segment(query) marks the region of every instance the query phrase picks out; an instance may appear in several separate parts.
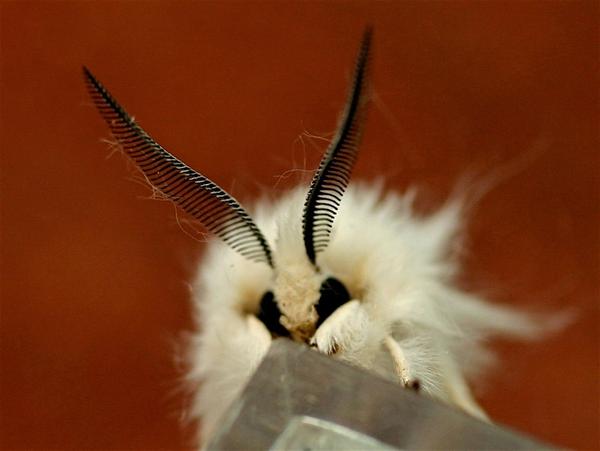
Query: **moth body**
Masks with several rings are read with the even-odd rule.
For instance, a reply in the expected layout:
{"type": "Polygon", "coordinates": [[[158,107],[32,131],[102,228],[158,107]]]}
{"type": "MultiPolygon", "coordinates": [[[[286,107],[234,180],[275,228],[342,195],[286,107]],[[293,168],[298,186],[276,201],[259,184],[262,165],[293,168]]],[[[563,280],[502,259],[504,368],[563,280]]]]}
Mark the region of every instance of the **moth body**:
{"type": "MultiPolygon", "coordinates": [[[[435,214],[425,217],[415,214],[412,207],[413,195],[383,194],[378,186],[359,184],[350,186],[344,196],[329,246],[318,257],[319,273],[314,269],[303,279],[292,282],[304,286],[305,290],[294,287],[288,291],[306,293],[305,305],[314,306],[316,287],[329,277],[336,277],[349,291],[351,299],[339,307],[317,328],[308,343],[319,351],[341,360],[364,368],[405,386],[417,383],[421,393],[454,405],[479,418],[487,418],[471,394],[467,382],[494,360],[486,346],[487,338],[500,335],[526,338],[540,328],[525,315],[484,301],[455,287],[450,276],[459,270],[459,262],[452,252],[462,224],[461,204],[458,200],[450,201],[435,214]]],[[[247,260],[220,241],[212,241],[203,259],[192,291],[200,328],[192,345],[190,378],[199,388],[191,414],[202,419],[202,437],[209,437],[226,409],[237,396],[266,353],[274,336],[258,318],[262,296],[278,284],[277,297],[286,294],[287,272],[282,279],[268,267],[247,260]]],[[[259,227],[273,246],[274,261],[303,261],[301,235],[290,231],[301,231],[301,219],[297,213],[301,207],[306,188],[301,186],[271,205],[261,205],[254,216],[259,227]]],[[[314,309],[308,308],[309,317],[314,317],[314,309]]]]}

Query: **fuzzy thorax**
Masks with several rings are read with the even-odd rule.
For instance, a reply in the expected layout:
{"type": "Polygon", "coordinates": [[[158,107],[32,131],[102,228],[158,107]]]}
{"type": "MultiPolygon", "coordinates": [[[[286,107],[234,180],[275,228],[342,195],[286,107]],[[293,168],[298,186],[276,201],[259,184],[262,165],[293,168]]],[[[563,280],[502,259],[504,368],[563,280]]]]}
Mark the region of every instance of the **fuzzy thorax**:
{"type": "Polygon", "coordinates": [[[302,196],[294,195],[287,210],[277,221],[277,235],[274,256],[275,264],[274,293],[279,309],[282,314],[280,322],[290,333],[293,339],[297,341],[307,342],[314,335],[318,318],[315,306],[319,299],[322,277],[307,257],[302,238],[302,229],[300,212],[302,207],[302,196]]]}
{"type": "Polygon", "coordinates": [[[274,293],[282,315],[280,323],[289,330],[293,338],[297,341],[307,342],[315,333],[318,316],[314,306],[319,298],[320,280],[314,268],[308,265],[296,264],[277,271],[274,293]]]}

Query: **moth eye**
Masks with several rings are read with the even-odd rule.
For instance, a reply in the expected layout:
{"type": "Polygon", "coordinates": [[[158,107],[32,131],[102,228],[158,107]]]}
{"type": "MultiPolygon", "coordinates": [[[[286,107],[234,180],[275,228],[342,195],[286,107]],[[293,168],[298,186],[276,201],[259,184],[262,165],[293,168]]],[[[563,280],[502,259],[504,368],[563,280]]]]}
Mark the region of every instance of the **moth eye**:
{"type": "Polygon", "coordinates": [[[350,294],[342,282],[337,279],[330,277],[323,282],[320,289],[320,297],[318,302],[315,307],[319,317],[316,326],[318,327],[338,308],[350,300],[350,294]]]}
{"type": "Polygon", "coordinates": [[[289,337],[289,332],[279,321],[281,314],[274,297],[274,295],[271,291],[267,291],[263,296],[260,303],[259,311],[256,315],[258,319],[262,321],[271,333],[278,336],[289,337]]]}

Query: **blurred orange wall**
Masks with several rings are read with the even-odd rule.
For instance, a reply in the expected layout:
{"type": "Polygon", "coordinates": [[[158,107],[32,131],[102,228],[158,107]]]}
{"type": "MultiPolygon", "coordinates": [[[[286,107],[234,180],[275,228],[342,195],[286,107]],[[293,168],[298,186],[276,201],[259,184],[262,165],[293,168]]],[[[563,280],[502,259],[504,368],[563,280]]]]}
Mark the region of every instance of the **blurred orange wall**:
{"type": "Polygon", "coordinates": [[[580,313],[576,324],[560,335],[529,345],[498,344],[504,362],[488,377],[480,398],[494,419],[561,447],[599,448],[598,335],[599,179],[598,145],[598,2],[331,2],[327,3],[107,2],[1,2],[1,302],[1,448],[178,449],[187,447],[192,432],[179,421],[187,399],[181,389],[183,333],[192,329],[188,284],[203,246],[183,232],[169,203],[148,201],[150,190],[131,181],[135,172],[101,140],[108,132],[87,98],[81,78],[81,64],[87,64],[160,143],[245,201],[263,192],[276,193],[300,179],[288,169],[315,168],[325,142],[301,135],[304,130],[325,137],[334,129],[359,37],[366,22],[375,24],[374,100],[355,180],[384,176],[389,189],[422,186],[424,208],[439,204],[464,174],[487,174],[504,167],[505,180],[486,196],[472,216],[462,284],[501,302],[549,312],[571,307],[580,313]]]}

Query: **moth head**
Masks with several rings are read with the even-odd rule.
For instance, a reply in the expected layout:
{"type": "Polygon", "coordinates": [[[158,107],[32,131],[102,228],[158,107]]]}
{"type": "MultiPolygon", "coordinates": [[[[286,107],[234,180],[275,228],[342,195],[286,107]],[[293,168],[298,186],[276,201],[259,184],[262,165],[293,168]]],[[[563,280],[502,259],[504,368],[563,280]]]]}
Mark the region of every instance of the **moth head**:
{"type": "Polygon", "coordinates": [[[290,337],[296,341],[308,343],[323,322],[340,307],[350,300],[351,296],[343,282],[333,277],[324,277],[319,274],[305,274],[306,278],[300,279],[293,277],[301,273],[295,274],[293,269],[276,282],[274,290],[265,292],[261,299],[259,308],[258,317],[271,332],[273,336],[290,337]]]}
{"type": "Polygon", "coordinates": [[[291,337],[297,341],[307,342],[315,333],[318,316],[315,306],[318,302],[320,285],[319,276],[310,265],[294,264],[277,271],[273,292],[281,314],[279,321],[290,333],[291,337]]]}
{"type": "Polygon", "coordinates": [[[273,335],[290,337],[298,341],[308,342],[320,324],[338,307],[349,300],[350,296],[342,282],[329,275],[322,273],[318,265],[318,256],[329,244],[335,218],[356,159],[366,111],[368,83],[368,64],[372,30],[367,27],[361,43],[346,104],[333,139],[325,153],[313,178],[305,200],[302,215],[302,227],[279,232],[284,235],[296,234],[291,240],[278,240],[277,260],[273,256],[270,245],[251,217],[233,197],[215,183],[190,167],[170,153],[153,139],[135,121],[88,69],[84,67],[84,76],[90,96],[125,154],[131,158],[151,185],[189,214],[241,255],[249,260],[270,266],[274,274],[272,287],[265,292],[256,313],[273,335]]]}

